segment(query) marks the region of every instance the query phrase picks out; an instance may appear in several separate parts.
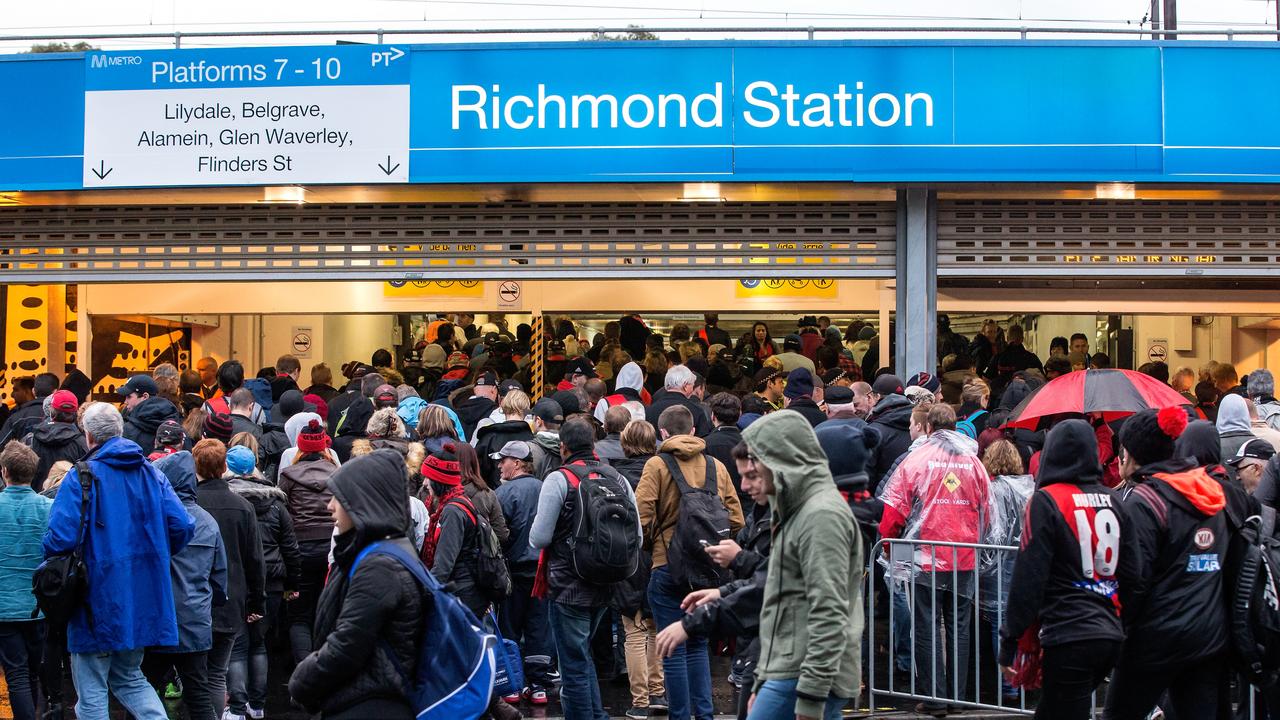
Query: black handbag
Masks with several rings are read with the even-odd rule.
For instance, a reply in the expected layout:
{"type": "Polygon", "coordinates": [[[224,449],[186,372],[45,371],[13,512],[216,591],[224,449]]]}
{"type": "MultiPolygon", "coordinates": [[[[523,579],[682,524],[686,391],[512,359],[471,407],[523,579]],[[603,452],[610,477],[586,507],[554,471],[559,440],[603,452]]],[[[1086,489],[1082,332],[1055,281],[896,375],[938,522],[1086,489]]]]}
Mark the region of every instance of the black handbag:
{"type": "Polygon", "coordinates": [[[83,547],[86,529],[89,498],[94,482],[94,478],[87,462],[82,461],[75,465],[82,493],[80,521],[75,548],[69,553],[46,559],[36,570],[32,578],[33,593],[38,607],[32,613],[33,620],[42,612],[47,621],[54,625],[65,625],[87,597],[88,585],[88,571],[83,559],[83,547]]]}

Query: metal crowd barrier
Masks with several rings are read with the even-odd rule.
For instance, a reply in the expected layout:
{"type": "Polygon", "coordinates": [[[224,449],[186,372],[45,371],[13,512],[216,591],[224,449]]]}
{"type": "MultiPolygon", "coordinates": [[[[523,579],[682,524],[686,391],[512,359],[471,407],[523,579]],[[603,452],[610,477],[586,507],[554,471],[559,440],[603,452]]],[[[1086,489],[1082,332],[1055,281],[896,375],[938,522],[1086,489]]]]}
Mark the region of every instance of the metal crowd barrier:
{"type": "MultiPolygon", "coordinates": [[[[878,708],[877,698],[945,704],[956,709],[980,709],[1031,715],[1036,707],[1023,689],[1007,695],[998,663],[998,629],[1002,624],[1016,546],[892,539],[883,539],[875,546],[864,590],[867,618],[864,643],[869,707],[878,708]],[[913,577],[893,579],[893,561],[908,562],[919,549],[928,547],[935,557],[950,558],[952,570],[938,573],[913,572],[913,577]],[[930,656],[944,655],[943,668],[959,670],[953,661],[969,653],[970,642],[974,651],[963,667],[971,676],[963,682],[958,671],[938,676],[939,662],[924,668],[928,658],[917,658],[917,644],[928,646],[930,656]],[[891,597],[886,625],[882,625],[876,614],[877,594],[883,589],[891,597]],[[903,623],[909,641],[905,658],[895,653],[895,626],[903,623]],[[921,602],[928,602],[929,621],[936,632],[917,626],[916,610],[921,602]],[[973,570],[956,570],[961,550],[975,551],[973,570]],[[997,629],[990,645],[983,641],[982,632],[990,632],[991,623],[997,629]],[[881,573],[879,560],[887,552],[891,568],[881,573]],[[945,621],[949,602],[950,623],[941,626],[942,636],[938,633],[940,614],[945,621]],[[969,617],[962,628],[961,617],[964,604],[969,603],[969,617]],[[896,663],[904,660],[908,670],[895,672],[896,663]],[[892,599],[895,592],[901,592],[897,603],[892,599]],[[900,605],[905,600],[906,618],[900,605]],[[878,651],[882,641],[887,652],[878,651]]],[[[1237,704],[1234,718],[1255,720],[1260,703],[1251,685],[1237,704]]],[[[1094,693],[1092,717],[1102,718],[1101,697],[1094,693]]]]}

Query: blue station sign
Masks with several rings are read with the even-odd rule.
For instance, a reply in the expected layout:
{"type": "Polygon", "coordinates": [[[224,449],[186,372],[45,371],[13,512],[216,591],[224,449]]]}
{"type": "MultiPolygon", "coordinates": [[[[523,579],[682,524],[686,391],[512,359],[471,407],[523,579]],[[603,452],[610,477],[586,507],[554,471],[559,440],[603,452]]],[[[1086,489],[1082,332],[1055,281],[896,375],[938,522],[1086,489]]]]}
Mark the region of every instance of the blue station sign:
{"type": "Polygon", "coordinates": [[[1280,49],[1243,43],[989,42],[984,41],[774,42],[731,41],[239,48],[0,57],[0,82],[9,100],[0,109],[0,190],[309,183],[475,183],[656,181],[1045,182],[1277,182],[1280,173],[1280,96],[1255,79],[1280,72],[1280,49]]]}

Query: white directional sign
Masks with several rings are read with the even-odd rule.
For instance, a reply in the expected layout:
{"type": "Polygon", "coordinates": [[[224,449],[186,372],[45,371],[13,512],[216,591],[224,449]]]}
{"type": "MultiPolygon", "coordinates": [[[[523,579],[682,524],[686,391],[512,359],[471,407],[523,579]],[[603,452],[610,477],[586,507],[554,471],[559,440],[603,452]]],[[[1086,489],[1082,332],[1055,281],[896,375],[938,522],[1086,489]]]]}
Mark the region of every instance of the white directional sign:
{"type": "Polygon", "coordinates": [[[407,182],[409,135],[409,55],[399,48],[380,46],[338,46],[319,48],[258,48],[91,54],[86,65],[85,124],[83,180],[85,187],[115,187],[407,182]]]}

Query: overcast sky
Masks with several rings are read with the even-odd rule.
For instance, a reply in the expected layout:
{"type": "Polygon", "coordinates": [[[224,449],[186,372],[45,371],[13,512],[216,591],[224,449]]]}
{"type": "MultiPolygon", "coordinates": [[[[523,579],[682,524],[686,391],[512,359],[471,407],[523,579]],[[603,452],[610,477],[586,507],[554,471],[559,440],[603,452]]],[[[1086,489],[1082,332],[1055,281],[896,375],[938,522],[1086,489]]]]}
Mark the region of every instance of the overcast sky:
{"type": "MultiPolygon", "coordinates": [[[[811,25],[882,26],[1004,26],[1025,24],[1071,26],[1137,27],[1148,13],[1149,0],[784,0],[359,0],[220,0],[213,2],[166,0],[58,0],[42,2],[5,2],[4,34],[12,35],[239,30],[349,29],[446,28],[502,28],[591,27],[634,24],[652,28],[684,26],[781,26],[803,28],[811,25]]],[[[1222,27],[1261,29],[1275,26],[1275,0],[1199,0],[1180,4],[1178,21],[1183,29],[1222,27]]],[[[92,43],[108,49],[170,47],[173,41],[139,40],[118,41],[97,40],[92,43]]],[[[293,45],[306,39],[221,40],[190,39],[183,46],[261,43],[293,45]]],[[[23,50],[31,42],[0,42],[4,51],[23,50]]],[[[662,34],[663,39],[683,39],[690,34],[662,34]]],[[[331,37],[311,40],[325,45],[336,40],[331,37]]],[[[388,40],[406,41],[389,33],[388,40]]],[[[545,39],[527,36],[513,39],[545,39]]],[[[726,37],[722,34],[697,37],[726,37]]]]}

